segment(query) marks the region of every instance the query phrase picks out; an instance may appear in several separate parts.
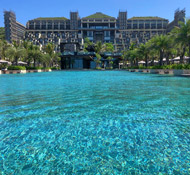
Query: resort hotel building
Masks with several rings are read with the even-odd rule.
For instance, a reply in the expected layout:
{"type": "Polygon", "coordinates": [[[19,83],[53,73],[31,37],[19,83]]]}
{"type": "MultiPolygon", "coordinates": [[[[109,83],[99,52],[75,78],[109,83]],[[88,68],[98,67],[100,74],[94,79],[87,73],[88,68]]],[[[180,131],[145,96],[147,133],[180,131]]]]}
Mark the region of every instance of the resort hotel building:
{"type": "Polygon", "coordinates": [[[56,51],[67,52],[75,52],[83,49],[84,39],[87,38],[94,43],[100,41],[103,43],[113,43],[115,52],[119,52],[125,49],[129,48],[131,42],[135,42],[137,45],[141,43],[145,43],[152,37],[156,35],[165,34],[171,31],[174,27],[179,25],[179,21],[185,21],[185,10],[176,10],[174,15],[174,19],[171,23],[166,19],[159,17],[136,17],[128,18],[127,11],[119,11],[117,18],[106,15],[100,12],[81,18],[79,16],[79,12],[70,12],[70,19],[63,17],[41,17],[27,21],[26,27],[17,22],[14,12],[5,11],[4,14],[5,22],[6,40],[10,42],[14,40],[17,41],[24,38],[24,39],[28,40],[37,45],[43,46],[50,42],[54,44],[56,51]]]}
{"type": "Polygon", "coordinates": [[[14,12],[10,11],[4,11],[4,17],[6,36],[6,40],[10,42],[14,40],[25,39],[29,40],[35,44],[40,45],[44,45],[50,42],[54,43],[57,47],[57,50],[59,50],[61,42],[66,43],[79,43],[81,46],[83,43],[85,38],[87,37],[93,42],[102,41],[102,43],[113,43],[116,51],[119,51],[129,47],[130,42],[136,42],[137,44],[144,43],[149,40],[152,36],[161,34],[165,34],[170,31],[171,31],[174,26],[177,26],[179,21],[185,21],[185,10],[176,10],[174,17],[174,19],[171,23],[166,19],[158,17],[136,17],[128,18],[127,12],[122,12],[120,11],[117,18],[106,15],[100,12],[94,14],[86,17],[80,18],[78,12],[70,12],[70,19],[63,17],[42,17],[27,21],[26,27],[18,22],[16,21],[16,17],[14,12]]]}
{"type": "Polygon", "coordinates": [[[4,11],[4,17],[5,33],[5,37],[7,41],[11,43],[11,42],[15,41],[17,42],[24,39],[25,37],[26,27],[20,23],[16,21],[16,16],[14,12],[12,11],[4,11]]]}

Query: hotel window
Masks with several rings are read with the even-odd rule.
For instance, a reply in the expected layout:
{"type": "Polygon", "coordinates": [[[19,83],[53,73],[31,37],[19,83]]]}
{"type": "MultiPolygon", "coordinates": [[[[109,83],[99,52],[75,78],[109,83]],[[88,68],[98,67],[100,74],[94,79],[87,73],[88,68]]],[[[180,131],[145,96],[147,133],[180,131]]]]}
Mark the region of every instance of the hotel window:
{"type": "Polygon", "coordinates": [[[60,23],[60,29],[63,30],[65,29],[65,27],[64,23],[60,23]]]}
{"type": "Polygon", "coordinates": [[[167,23],[165,21],[163,24],[163,28],[166,29],[167,25],[167,23]]]}
{"type": "Polygon", "coordinates": [[[52,23],[50,21],[48,24],[48,30],[51,30],[52,28],[52,23]]]}
{"type": "Polygon", "coordinates": [[[87,33],[88,37],[93,37],[93,31],[88,31],[87,33]]]}
{"type": "Polygon", "coordinates": [[[133,29],[137,29],[137,24],[133,24],[133,29]]]}
{"type": "Polygon", "coordinates": [[[145,24],[145,29],[150,29],[150,24],[145,24]]]}
{"type": "Polygon", "coordinates": [[[46,29],[46,24],[47,23],[43,22],[41,27],[43,28],[41,29],[46,29]]]}
{"type": "Polygon", "coordinates": [[[32,24],[33,25],[29,25],[29,29],[34,29],[34,25],[32,24]]]}
{"type": "Polygon", "coordinates": [[[127,24],[127,28],[130,29],[131,29],[131,24],[127,24]]]}
{"type": "Polygon", "coordinates": [[[114,28],[115,26],[114,22],[113,24],[112,22],[110,25],[111,28],[114,28]]]}
{"type": "Polygon", "coordinates": [[[139,24],[139,29],[144,29],[144,24],[139,24]]]}
{"type": "Polygon", "coordinates": [[[54,29],[57,30],[58,30],[58,23],[56,23],[58,22],[54,23],[54,29]]]}
{"type": "Polygon", "coordinates": [[[156,29],[156,24],[151,24],[151,29],[156,29]]]}
{"type": "Polygon", "coordinates": [[[157,29],[162,29],[162,24],[157,24],[157,29]]]}
{"type": "Polygon", "coordinates": [[[87,23],[84,23],[83,26],[83,28],[87,28],[87,23]]]}
{"type": "Polygon", "coordinates": [[[36,23],[36,29],[40,29],[40,23],[36,23]]]}
{"type": "Polygon", "coordinates": [[[105,31],[104,33],[105,37],[110,37],[110,31],[105,31]]]}

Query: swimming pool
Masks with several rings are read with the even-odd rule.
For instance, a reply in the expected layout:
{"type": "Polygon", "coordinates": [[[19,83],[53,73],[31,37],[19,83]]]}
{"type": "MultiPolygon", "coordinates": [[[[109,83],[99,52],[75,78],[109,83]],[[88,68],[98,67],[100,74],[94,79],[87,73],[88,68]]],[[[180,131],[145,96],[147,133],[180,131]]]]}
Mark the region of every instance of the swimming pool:
{"type": "Polygon", "coordinates": [[[39,73],[20,75],[0,75],[0,174],[93,174],[190,174],[190,79],[186,78],[136,73],[131,73],[124,71],[60,71],[62,72],[39,73]]]}

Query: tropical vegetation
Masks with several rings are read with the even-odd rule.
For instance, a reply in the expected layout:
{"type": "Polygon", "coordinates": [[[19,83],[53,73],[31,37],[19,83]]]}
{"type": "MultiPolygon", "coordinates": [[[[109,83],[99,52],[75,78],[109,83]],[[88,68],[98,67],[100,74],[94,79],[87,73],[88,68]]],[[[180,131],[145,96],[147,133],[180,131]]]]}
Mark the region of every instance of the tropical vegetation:
{"type": "MultiPolygon", "coordinates": [[[[190,20],[186,20],[184,23],[180,22],[178,27],[175,27],[169,34],[165,35],[157,35],[153,37],[147,42],[144,44],[131,43],[129,49],[122,51],[122,56],[124,67],[126,67],[126,65],[130,63],[131,68],[132,67],[139,67],[139,60],[143,61],[145,62],[144,66],[148,68],[148,63],[151,63],[151,66],[154,66],[154,63],[156,59],[159,64],[160,69],[161,68],[165,66],[162,65],[170,65],[173,58],[179,56],[181,65],[184,65],[184,57],[187,56],[190,58],[190,24],[190,20]]],[[[190,59],[189,60],[189,65],[190,63],[190,59]]],[[[183,67],[185,66],[180,66],[183,67]]]]}
{"type": "MultiPolygon", "coordinates": [[[[60,53],[56,53],[54,50],[55,46],[51,43],[48,43],[46,46],[42,47],[35,45],[32,43],[28,41],[23,41],[19,43],[15,42],[11,43],[13,44],[8,43],[4,40],[0,40],[0,58],[3,60],[13,63],[13,66],[10,66],[13,70],[18,69],[19,71],[20,67],[19,68],[20,63],[24,68],[25,65],[25,68],[36,69],[40,67],[46,69],[44,68],[50,67],[54,67],[54,69],[58,69],[60,66],[60,53]]],[[[3,66],[1,63],[1,68],[5,68],[9,66],[7,65],[3,64],[3,66]]]]}

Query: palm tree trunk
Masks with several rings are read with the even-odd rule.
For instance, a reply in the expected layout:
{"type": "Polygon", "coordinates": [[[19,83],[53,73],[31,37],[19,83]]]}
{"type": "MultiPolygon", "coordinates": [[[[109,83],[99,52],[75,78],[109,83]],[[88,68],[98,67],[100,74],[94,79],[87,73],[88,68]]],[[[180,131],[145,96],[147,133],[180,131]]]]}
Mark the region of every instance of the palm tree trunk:
{"type": "Polygon", "coordinates": [[[16,65],[18,65],[18,59],[19,58],[15,57],[16,65]]]}
{"type": "Polygon", "coordinates": [[[151,66],[154,66],[154,63],[155,57],[152,58],[152,62],[151,66]]]}
{"type": "Polygon", "coordinates": [[[36,67],[36,59],[34,59],[34,67],[36,67]]]}
{"type": "Polygon", "coordinates": [[[169,53],[168,55],[167,53],[166,58],[167,65],[169,65],[169,53]]]}
{"type": "Polygon", "coordinates": [[[145,59],[145,66],[148,67],[148,56],[146,54],[145,59]]]}
{"type": "Polygon", "coordinates": [[[136,66],[138,66],[138,63],[139,59],[137,57],[136,59],[136,66]]]}
{"type": "Polygon", "coordinates": [[[180,56],[180,63],[182,64],[184,60],[185,51],[185,47],[184,46],[182,54],[180,56]]]}
{"type": "Polygon", "coordinates": [[[160,66],[164,65],[163,64],[163,52],[164,51],[160,50],[160,66]]]}

